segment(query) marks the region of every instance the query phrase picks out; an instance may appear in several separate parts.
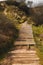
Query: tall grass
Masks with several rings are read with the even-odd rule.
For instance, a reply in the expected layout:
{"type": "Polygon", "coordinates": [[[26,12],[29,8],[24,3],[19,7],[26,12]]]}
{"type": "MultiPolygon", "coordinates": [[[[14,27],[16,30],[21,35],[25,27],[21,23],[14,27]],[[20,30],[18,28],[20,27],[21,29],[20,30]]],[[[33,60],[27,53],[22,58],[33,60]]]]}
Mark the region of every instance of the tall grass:
{"type": "Polygon", "coordinates": [[[40,58],[40,61],[41,65],[43,65],[43,25],[39,25],[41,26],[33,26],[33,31],[34,37],[36,44],[37,49],[37,53],[40,58]]]}

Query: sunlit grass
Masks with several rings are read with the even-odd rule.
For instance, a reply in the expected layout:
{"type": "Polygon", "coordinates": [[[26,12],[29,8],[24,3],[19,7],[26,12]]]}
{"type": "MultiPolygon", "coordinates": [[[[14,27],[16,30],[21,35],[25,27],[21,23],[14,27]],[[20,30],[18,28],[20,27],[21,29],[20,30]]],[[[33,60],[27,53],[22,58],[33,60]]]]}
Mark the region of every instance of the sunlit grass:
{"type": "Polygon", "coordinates": [[[39,36],[42,34],[43,34],[43,25],[37,27],[35,26],[33,26],[34,39],[35,39],[36,45],[36,50],[38,55],[40,59],[40,64],[43,65],[43,38],[39,36]]]}

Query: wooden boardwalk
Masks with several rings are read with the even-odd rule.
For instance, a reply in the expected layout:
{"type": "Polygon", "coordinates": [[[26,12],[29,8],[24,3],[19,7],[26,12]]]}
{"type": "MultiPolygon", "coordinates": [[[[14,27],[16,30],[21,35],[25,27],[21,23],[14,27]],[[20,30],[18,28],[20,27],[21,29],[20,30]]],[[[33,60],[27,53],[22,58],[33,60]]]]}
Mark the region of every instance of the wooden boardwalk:
{"type": "Polygon", "coordinates": [[[28,25],[26,21],[25,23],[22,24],[21,27],[19,34],[19,36],[16,42],[14,43],[15,49],[14,49],[10,52],[8,52],[8,53],[10,57],[10,64],[8,65],[41,65],[39,63],[39,59],[36,52],[35,48],[35,44],[33,36],[32,27],[32,25],[28,25]]]}

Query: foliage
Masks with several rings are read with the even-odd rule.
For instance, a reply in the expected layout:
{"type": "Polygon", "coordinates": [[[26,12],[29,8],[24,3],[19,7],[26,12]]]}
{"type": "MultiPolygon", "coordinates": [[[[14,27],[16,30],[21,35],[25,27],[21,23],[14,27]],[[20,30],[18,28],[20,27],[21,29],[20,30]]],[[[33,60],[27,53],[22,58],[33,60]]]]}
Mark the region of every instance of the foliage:
{"type": "Polygon", "coordinates": [[[32,8],[30,12],[32,19],[35,23],[35,25],[39,25],[43,24],[43,6],[39,6],[39,7],[32,8]]]}
{"type": "Polygon", "coordinates": [[[8,52],[13,46],[13,44],[18,36],[19,35],[19,31],[14,25],[11,20],[10,20],[7,18],[6,17],[2,12],[0,15],[0,57],[1,59],[3,55],[4,57],[4,53],[8,52]]]}
{"type": "Polygon", "coordinates": [[[32,26],[35,28],[33,28],[35,35],[39,34],[39,35],[43,33],[43,25],[38,25],[40,26],[32,26]]]}
{"type": "Polygon", "coordinates": [[[41,26],[33,26],[33,31],[36,44],[37,49],[37,53],[40,58],[40,61],[41,65],[43,65],[43,25],[39,25],[41,26]]]}
{"type": "Polygon", "coordinates": [[[11,6],[13,5],[9,6],[8,5],[7,12],[6,10],[7,14],[6,17],[11,20],[14,25],[18,28],[22,25],[20,24],[24,22],[28,19],[27,18],[26,14],[22,11],[16,6],[11,6]]]}

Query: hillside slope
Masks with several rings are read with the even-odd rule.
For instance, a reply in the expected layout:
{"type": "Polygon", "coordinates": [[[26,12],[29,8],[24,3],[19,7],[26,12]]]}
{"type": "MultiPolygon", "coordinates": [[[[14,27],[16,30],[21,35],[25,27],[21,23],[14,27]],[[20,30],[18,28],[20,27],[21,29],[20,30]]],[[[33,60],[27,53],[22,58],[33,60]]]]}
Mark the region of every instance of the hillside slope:
{"type": "Polygon", "coordinates": [[[30,13],[32,17],[33,21],[37,22],[35,23],[39,25],[40,23],[40,25],[43,24],[43,6],[39,6],[39,7],[32,8],[30,13]]]}

